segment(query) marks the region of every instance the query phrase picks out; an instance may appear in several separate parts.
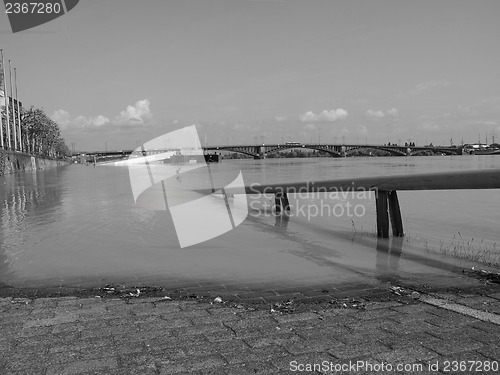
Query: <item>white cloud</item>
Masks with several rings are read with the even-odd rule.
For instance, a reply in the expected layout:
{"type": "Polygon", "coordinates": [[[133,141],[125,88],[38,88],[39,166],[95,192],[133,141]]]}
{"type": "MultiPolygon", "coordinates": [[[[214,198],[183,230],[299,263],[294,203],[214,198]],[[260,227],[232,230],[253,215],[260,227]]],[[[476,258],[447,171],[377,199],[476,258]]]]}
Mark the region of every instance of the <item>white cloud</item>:
{"type": "Polygon", "coordinates": [[[151,102],[147,99],[136,101],[135,105],[128,105],[126,109],[120,112],[120,114],[116,117],[114,122],[118,124],[143,124],[152,117],[152,113],[149,107],[151,102]]]}
{"type": "Polygon", "coordinates": [[[247,124],[237,123],[232,126],[233,131],[234,130],[250,130],[253,128],[247,124]]]}
{"type": "Polygon", "coordinates": [[[318,119],[317,115],[316,115],[311,111],[309,111],[305,113],[301,115],[300,114],[300,119],[302,122],[306,122],[317,121],[318,119]]]}
{"type": "Polygon", "coordinates": [[[357,133],[360,135],[364,136],[368,135],[368,128],[364,125],[357,127],[357,133]]]}
{"type": "Polygon", "coordinates": [[[470,106],[463,105],[459,105],[457,109],[457,110],[460,115],[471,116],[475,116],[479,114],[479,112],[474,108],[470,106]]]}
{"type": "Polygon", "coordinates": [[[135,105],[128,105],[125,110],[121,111],[119,115],[112,121],[107,117],[103,115],[98,115],[94,117],[88,117],[80,115],[73,118],[68,111],[61,109],[54,111],[50,117],[59,125],[62,130],[71,129],[94,129],[109,126],[118,126],[139,124],[140,125],[144,124],[152,117],[152,113],[149,107],[150,103],[148,99],[136,101],[135,105]]]}
{"type": "Polygon", "coordinates": [[[417,84],[415,87],[405,94],[399,95],[402,96],[417,96],[433,90],[440,87],[445,87],[450,85],[452,83],[445,81],[438,81],[432,80],[434,81],[428,81],[417,84]]]}
{"type": "Polygon", "coordinates": [[[375,119],[384,118],[385,116],[384,112],[381,110],[371,110],[371,109],[366,111],[366,116],[369,118],[375,119]]]}
{"type": "Polygon", "coordinates": [[[314,122],[334,122],[338,120],[343,120],[348,116],[348,112],[340,107],[339,109],[325,110],[318,114],[311,111],[309,111],[299,116],[300,121],[309,123],[314,122]]]}
{"type": "Polygon", "coordinates": [[[49,117],[57,123],[62,130],[65,130],[71,128],[81,128],[100,127],[108,123],[109,123],[109,119],[103,115],[99,115],[95,117],[78,116],[73,119],[70,113],[62,109],[57,110],[49,117]]]}
{"type": "Polygon", "coordinates": [[[62,109],[61,109],[54,111],[50,117],[50,118],[58,124],[60,129],[63,130],[67,129],[71,124],[71,115],[66,111],[62,109]]]}
{"type": "Polygon", "coordinates": [[[386,113],[388,116],[393,117],[398,117],[399,115],[399,113],[397,109],[396,108],[392,108],[388,110],[387,109],[386,113]]]}
{"type": "Polygon", "coordinates": [[[283,116],[275,116],[275,121],[280,122],[286,121],[287,119],[287,117],[283,116]]]}
{"type": "Polygon", "coordinates": [[[108,123],[109,121],[110,120],[106,117],[102,115],[98,115],[97,117],[90,119],[90,123],[92,126],[96,126],[99,127],[104,125],[108,123]]]}
{"type": "Polygon", "coordinates": [[[70,122],[71,118],[70,113],[62,109],[58,110],[54,111],[52,115],[50,116],[52,120],[59,124],[60,125],[66,125],[70,122]]]}
{"type": "Polygon", "coordinates": [[[386,117],[390,117],[395,118],[399,116],[399,112],[396,108],[392,108],[390,109],[385,111],[381,110],[374,110],[370,109],[366,111],[365,115],[369,118],[375,120],[381,119],[386,117]]]}

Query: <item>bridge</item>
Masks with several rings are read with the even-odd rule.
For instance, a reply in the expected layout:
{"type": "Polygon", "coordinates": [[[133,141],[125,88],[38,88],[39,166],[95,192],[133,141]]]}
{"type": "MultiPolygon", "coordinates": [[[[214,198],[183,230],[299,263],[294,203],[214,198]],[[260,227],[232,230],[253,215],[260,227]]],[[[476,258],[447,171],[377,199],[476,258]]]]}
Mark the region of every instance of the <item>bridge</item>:
{"type": "MultiPolygon", "coordinates": [[[[264,159],[270,155],[280,152],[293,149],[310,150],[314,150],[326,153],[334,157],[347,157],[355,155],[360,151],[366,151],[371,152],[382,151],[393,156],[413,156],[425,154],[429,152],[450,155],[462,154],[462,147],[456,146],[404,146],[400,145],[348,144],[308,143],[291,142],[282,144],[242,145],[228,145],[208,146],[202,147],[205,154],[225,152],[230,152],[244,154],[255,159],[264,159]]],[[[125,158],[132,154],[133,150],[120,150],[118,151],[104,151],[82,152],[78,154],[82,155],[86,155],[93,158],[101,159],[125,158]]],[[[152,155],[173,151],[177,150],[174,148],[165,149],[143,150],[141,155],[152,155]]]]}
{"type": "Polygon", "coordinates": [[[418,146],[384,145],[379,145],[339,144],[317,143],[306,143],[290,142],[283,144],[243,145],[232,145],[203,147],[207,151],[225,151],[245,154],[256,159],[262,159],[271,154],[282,151],[292,149],[305,149],[314,150],[327,153],[334,157],[345,157],[354,155],[360,150],[384,151],[393,156],[405,156],[420,155],[429,151],[449,155],[455,155],[463,153],[461,147],[453,146],[418,146]]]}

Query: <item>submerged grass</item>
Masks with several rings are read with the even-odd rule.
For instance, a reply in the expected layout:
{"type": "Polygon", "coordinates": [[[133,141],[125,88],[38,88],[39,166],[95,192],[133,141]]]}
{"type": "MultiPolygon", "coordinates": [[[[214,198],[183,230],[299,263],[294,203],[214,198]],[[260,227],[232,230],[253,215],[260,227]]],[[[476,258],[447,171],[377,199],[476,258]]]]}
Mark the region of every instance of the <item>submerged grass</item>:
{"type": "Polygon", "coordinates": [[[483,239],[474,241],[474,238],[467,239],[463,238],[460,232],[456,233],[450,242],[440,240],[439,245],[439,249],[434,249],[426,242],[425,246],[427,251],[472,261],[495,267],[500,267],[500,248],[497,247],[497,243],[491,243],[483,239]]]}

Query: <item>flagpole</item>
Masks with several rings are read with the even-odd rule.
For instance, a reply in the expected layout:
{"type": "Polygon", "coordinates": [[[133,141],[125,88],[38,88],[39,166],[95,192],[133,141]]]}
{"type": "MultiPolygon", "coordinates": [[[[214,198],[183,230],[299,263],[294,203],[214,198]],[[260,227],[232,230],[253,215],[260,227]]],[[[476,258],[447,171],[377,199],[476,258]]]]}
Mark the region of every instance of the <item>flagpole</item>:
{"type": "Polygon", "coordinates": [[[6,145],[7,149],[11,149],[10,128],[10,116],[9,111],[10,99],[7,92],[6,82],[6,80],[4,76],[4,95],[6,99],[6,145]]]}
{"type": "MultiPolygon", "coordinates": [[[[1,75],[2,73],[2,88],[4,96],[5,103],[6,105],[5,82],[5,71],[4,66],[3,49],[0,49],[1,60],[2,68],[1,75]]],[[[3,150],[4,146],[4,142],[3,125],[3,120],[2,122],[0,118],[1,123],[0,124],[0,146],[3,150]]]]}
{"type": "Polygon", "coordinates": [[[20,106],[18,96],[17,76],[17,70],[14,66],[15,91],[15,93],[17,105],[18,125],[18,131],[19,149],[22,153],[23,151],[22,132],[21,127],[20,108],[20,106]]]}
{"type": "MultiPolygon", "coordinates": [[[[17,137],[15,111],[14,107],[14,103],[12,102],[12,108],[13,124],[12,129],[14,141],[14,150],[17,151],[17,137]]],[[[9,104],[13,99],[13,86],[12,75],[11,60],[9,60],[9,67],[10,87],[10,97],[9,104]]]]}

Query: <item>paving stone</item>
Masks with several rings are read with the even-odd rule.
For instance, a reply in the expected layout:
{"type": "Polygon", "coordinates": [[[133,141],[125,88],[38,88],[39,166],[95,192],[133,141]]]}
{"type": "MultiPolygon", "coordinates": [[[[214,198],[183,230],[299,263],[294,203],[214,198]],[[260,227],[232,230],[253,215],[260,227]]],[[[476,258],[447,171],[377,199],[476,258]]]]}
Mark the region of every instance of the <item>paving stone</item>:
{"type": "Polygon", "coordinates": [[[456,301],[456,302],[469,307],[477,309],[482,310],[486,309],[489,305],[493,303],[498,302],[496,299],[485,296],[473,296],[475,297],[465,298],[461,299],[456,301]]]}
{"type": "Polygon", "coordinates": [[[198,318],[208,318],[212,317],[206,310],[198,309],[197,310],[193,310],[173,313],[163,313],[160,315],[162,319],[167,321],[179,319],[190,319],[195,320],[198,318]]]}
{"type": "Polygon", "coordinates": [[[318,352],[326,352],[329,350],[333,350],[338,347],[345,346],[343,343],[331,337],[327,338],[323,338],[319,339],[305,340],[301,340],[295,343],[285,345],[285,349],[292,354],[300,354],[318,352]]]}
{"type": "Polygon", "coordinates": [[[460,341],[455,341],[443,340],[441,341],[431,341],[421,344],[424,346],[444,356],[447,355],[465,352],[482,348],[485,345],[482,343],[474,340],[460,341]]]}
{"type": "Polygon", "coordinates": [[[432,359],[440,356],[436,352],[418,344],[414,344],[401,348],[392,349],[386,352],[372,353],[371,355],[373,358],[382,362],[386,362],[394,364],[401,363],[401,359],[404,358],[405,363],[412,363],[419,362],[432,359]]]}
{"type": "Polygon", "coordinates": [[[272,360],[270,361],[264,361],[243,363],[208,369],[204,369],[199,372],[203,375],[245,375],[268,374],[273,374],[277,372],[272,360]]]}
{"type": "Polygon", "coordinates": [[[0,307],[6,306],[10,306],[11,305],[12,297],[2,297],[4,298],[0,298],[0,307]]]}
{"type": "Polygon", "coordinates": [[[323,362],[326,363],[329,369],[330,363],[336,363],[337,359],[333,357],[327,352],[316,352],[314,353],[309,353],[297,355],[289,355],[273,359],[273,364],[276,368],[277,371],[269,372],[273,374],[292,374],[306,374],[317,373],[320,371],[314,371],[314,367],[315,365],[317,370],[321,370],[323,362]],[[308,366],[312,370],[307,371],[308,366]]]}
{"type": "Polygon", "coordinates": [[[273,345],[259,348],[250,348],[240,352],[222,353],[227,362],[231,364],[244,363],[250,361],[254,361],[275,359],[281,356],[290,355],[286,350],[279,346],[273,345]]]}
{"type": "Polygon", "coordinates": [[[76,297],[70,297],[72,296],[68,297],[64,297],[54,298],[52,299],[56,301],[57,306],[78,306],[81,304],[81,300],[83,300],[76,297]]]}
{"type": "Polygon", "coordinates": [[[339,359],[344,359],[355,358],[361,356],[370,355],[383,352],[389,352],[390,348],[376,341],[367,342],[363,345],[353,344],[341,346],[328,350],[331,355],[339,359]]]}
{"type": "Polygon", "coordinates": [[[243,340],[249,346],[253,348],[261,348],[273,345],[279,346],[292,345],[304,340],[301,337],[294,333],[290,332],[286,332],[282,333],[276,333],[272,335],[265,337],[250,337],[243,340]]]}
{"type": "Polygon", "coordinates": [[[416,331],[418,332],[402,333],[387,335],[382,335],[376,339],[392,349],[399,349],[404,348],[411,347],[416,344],[422,344],[429,341],[441,341],[441,338],[433,336],[426,332],[420,332],[416,331]]]}
{"type": "Polygon", "coordinates": [[[205,370],[222,366],[227,364],[226,360],[220,355],[211,355],[207,356],[200,356],[184,360],[168,361],[159,361],[159,374],[178,374],[184,372],[189,373],[193,373],[194,371],[205,370]]]}
{"type": "Polygon", "coordinates": [[[57,309],[54,307],[42,307],[38,306],[33,308],[30,315],[30,319],[34,320],[38,319],[51,318],[55,317],[57,309]]]}
{"type": "Polygon", "coordinates": [[[339,326],[335,325],[331,326],[326,325],[322,326],[317,326],[311,327],[301,327],[294,330],[297,335],[304,339],[317,339],[327,337],[334,337],[351,336],[351,330],[344,326],[339,326]]]}
{"type": "Polygon", "coordinates": [[[249,345],[244,341],[239,339],[232,339],[215,343],[211,342],[207,342],[189,345],[182,347],[182,349],[186,354],[188,356],[206,355],[218,353],[232,353],[242,351],[249,349],[249,345]]]}
{"type": "Polygon", "coordinates": [[[388,301],[384,302],[368,302],[364,304],[364,309],[367,310],[372,310],[385,309],[391,307],[395,307],[404,306],[401,302],[397,301],[388,301]]]}
{"type": "Polygon", "coordinates": [[[355,321],[351,323],[345,323],[346,327],[353,331],[363,331],[365,332],[373,330],[383,329],[392,330],[396,330],[399,328],[397,323],[389,319],[383,318],[377,318],[375,319],[367,320],[355,321]]]}
{"type": "Polygon", "coordinates": [[[225,323],[226,326],[230,327],[236,331],[240,330],[256,328],[263,329],[273,329],[279,325],[277,321],[268,316],[268,317],[259,318],[255,318],[245,319],[237,321],[230,321],[225,323]]]}
{"type": "Polygon", "coordinates": [[[500,292],[495,292],[497,293],[488,293],[488,297],[493,298],[499,300],[500,300],[500,292]]]}
{"type": "Polygon", "coordinates": [[[390,317],[395,316],[399,313],[398,312],[393,310],[387,309],[372,309],[370,310],[364,310],[366,311],[360,310],[355,316],[356,318],[362,320],[373,320],[377,319],[390,317]]]}
{"type": "Polygon", "coordinates": [[[301,313],[288,314],[280,315],[275,315],[274,318],[277,322],[281,323],[285,323],[298,321],[317,320],[320,318],[320,315],[316,313],[308,312],[305,312],[301,313]]]}
{"type": "Polygon", "coordinates": [[[58,344],[60,345],[55,344],[51,345],[50,349],[48,350],[49,354],[71,351],[78,352],[86,349],[90,347],[97,348],[107,347],[114,346],[114,340],[110,337],[101,337],[94,339],[85,339],[75,340],[70,343],[58,344]]]}
{"type": "Polygon", "coordinates": [[[193,325],[174,329],[173,331],[176,336],[180,337],[184,337],[193,335],[204,334],[211,334],[219,332],[225,332],[225,331],[233,333],[230,328],[225,326],[220,323],[216,324],[193,325]]]}
{"type": "Polygon", "coordinates": [[[31,319],[27,320],[23,326],[24,329],[34,327],[41,327],[52,326],[60,324],[73,322],[77,321],[78,317],[76,313],[73,312],[69,313],[58,313],[55,317],[51,318],[37,319],[33,320],[31,319]]]}
{"type": "Polygon", "coordinates": [[[190,320],[193,325],[200,324],[209,324],[215,321],[222,322],[220,323],[231,321],[237,321],[241,319],[241,318],[234,313],[233,313],[228,314],[212,315],[207,316],[192,318],[190,318],[190,320]]]}
{"type": "Polygon", "coordinates": [[[17,337],[22,338],[33,336],[47,335],[51,333],[52,333],[53,327],[49,326],[33,326],[35,327],[24,328],[19,331],[17,337]]]}
{"type": "Polygon", "coordinates": [[[47,375],[72,374],[77,374],[92,371],[98,371],[102,373],[103,371],[117,369],[118,364],[116,358],[109,357],[105,358],[101,358],[88,360],[83,360],[73,361],[65,364],[48,366],[47,371],[47,375]]]}
{"type": "Polygon", "coordinates": [[[487,346],[484,346],[478,349],[476,349],[477,352],[484,356],[489,358],[491,360],[498,361],[499,363],[499,368],[500,366],[500,344],[497,339],[497,342],[487,346]]]}
{"type": "Polygon", "coordinates": [[[440,316],[426,317],[425,322],[429,323],[436,326],[445,327],[457,327],[461,326],[478,321],[476,318],[460,314],[450,314],[446,316],[440,316]]]}

